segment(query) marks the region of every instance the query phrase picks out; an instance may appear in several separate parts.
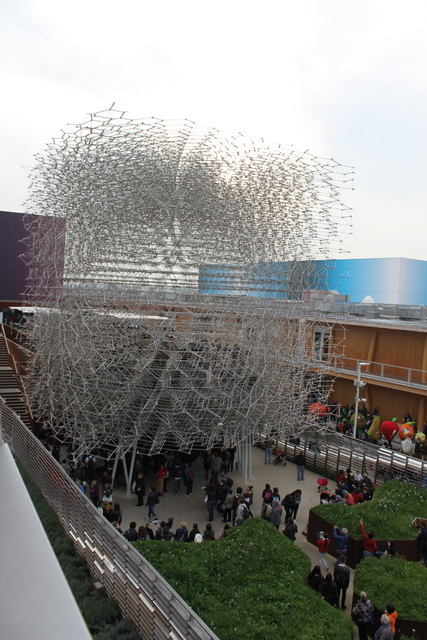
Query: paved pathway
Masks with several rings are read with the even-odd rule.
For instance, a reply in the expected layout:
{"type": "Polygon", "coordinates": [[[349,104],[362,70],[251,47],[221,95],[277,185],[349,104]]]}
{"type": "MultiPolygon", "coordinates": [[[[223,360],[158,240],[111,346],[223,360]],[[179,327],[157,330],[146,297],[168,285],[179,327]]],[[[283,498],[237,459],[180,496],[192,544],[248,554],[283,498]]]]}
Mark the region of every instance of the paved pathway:
{"type": "MultiPolygon", "coordinates": [[[[302,489],[302,500],[296,519],[299,530],[297,534],[296,544],[310,557],[312,565],[318,564],[318,555],[317,548],[308,542],[302,532],[306,529],[310,508],[319,504],[319,497],[317,481],[320,474],[305,470],[305,481],[297,481],[296,465],[288,461],[286,465],[264,465],[264,450],[253,446],[252,455],[252,477],[247,484],[253,485],[254,501],[252,511],[255,516],[260,514],[262,501],[261,494],[267,481],[272,487],[278,486],[282,499],[288,493],[298,489],[302,489]]],[[[174,518],[173,532],[181,521],[186,521],[189,529],[197,522],[201,531],[205,529],[208,515],[204,497],[205,493],[202,488],[206,483],[202,463],[199,459],[194,465],[197,475],[191,496],[185,497],[185,487],[182,483],[180,494],[175,495],[173,491],[173,480],[169,480],[168,487],[169,491],[165,493],[156,509],[156,513],[159,519],[167,521],[170,516],[174,518]]],[[[145,524],[148,511],[148,506],[137,507],[137,499],[134,493],[128,498],[125,491],[115,489],[112,500],[121,504],[123,514],[122,531],[127,529],[131,521],[135,521],[138,526],[145,524]]],[[[350,609],[354,571],[351,569],[351,582],[347,594],[347,614],[350,615],[350,609]]],[[[223,525],[219,515],[216,511],[213,526],[217,537],[223,525]]],[[[233,489],[239,486],[245,487],[238,472],[230,474],[234,481],[233,489]]],[[[146,488],[155,483],[156,479],[154,475],[146,481],[146,488]]],[[[331,570],[336,559],[327,555],[328,565],[331,570]]]]}

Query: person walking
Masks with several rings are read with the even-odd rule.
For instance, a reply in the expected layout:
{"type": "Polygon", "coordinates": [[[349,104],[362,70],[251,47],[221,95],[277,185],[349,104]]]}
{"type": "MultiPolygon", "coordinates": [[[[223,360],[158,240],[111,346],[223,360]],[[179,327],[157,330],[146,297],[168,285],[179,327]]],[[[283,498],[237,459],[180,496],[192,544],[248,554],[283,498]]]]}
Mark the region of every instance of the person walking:
{"type": "Polygon", "coordinates": [[[155,487],[151,487],[150,492],[147,497],[147,501],[146,503],[149,509],[148,510],[148,518],[151,519],[151,518],[157,520],[157,516],[155,512],[155,505],[159,503],[159,499],[158,494],[155,487]]]}
{"type": "Polygon", "coordinates": [[[316,543],[319,551],[319,565],[320,567],[324,566],[326,571],[328,572],[328,568],[326,559],[326,555],[328,551],[330,543],[330,540],[327,533],[321,533],[316,543]]]}
{"type": "Polygon", "coordinates": [[[350,569],[346,565],[346,557],[347,556],[343,555],[335,566],[334,573],[334,579],[337,586],[338,592],[338,603],[341,595],[341,609],[344,610],[346,609],[345,600],[346,602],[346,595],[350,580],[350,569]]]}
{"type": "Polygon", "coordinates": [[[368,640],[368,628],[374,608],[371,602],[367,597],[366,592],[362,591],[358,600],[352,610],[352,617],[358,628],[359,636],[359,640],[368,640]]]}
{"type": "Polygon", "coordinates": [[[337,587],[335,583],[332,578],[332,573],[328,572],[325,577],[325,579],[322,588],[322,593],[324,600],[334,607],[338,607],[338,592],[337,587]]]}

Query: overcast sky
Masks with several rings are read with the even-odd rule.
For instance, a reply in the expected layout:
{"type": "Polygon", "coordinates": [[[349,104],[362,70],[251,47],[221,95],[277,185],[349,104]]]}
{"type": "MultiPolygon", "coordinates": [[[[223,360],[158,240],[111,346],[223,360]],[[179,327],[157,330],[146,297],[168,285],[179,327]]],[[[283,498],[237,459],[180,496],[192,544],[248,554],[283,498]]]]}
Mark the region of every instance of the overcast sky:
{"type": "Polygon", "coordinates": [[[293,146],[298,151],[306,151],[355,167],[354,191],[343,191],[343,202],[353,209],[353,233],[344,243],[350,257],[402,257],[426,259],[427,147],[427,4],[425,0],[282,0],[278,1],[142,0],[72,0],[3,0],[0,16],[0,85],[2,89],[0,210],[23,211],[28,188],[28,171],[34,164],[34,155],[71,123],[81,123],[89,113],[109,108],[112,103],[131,117],[187,118],[199,124],[293,146]]]}

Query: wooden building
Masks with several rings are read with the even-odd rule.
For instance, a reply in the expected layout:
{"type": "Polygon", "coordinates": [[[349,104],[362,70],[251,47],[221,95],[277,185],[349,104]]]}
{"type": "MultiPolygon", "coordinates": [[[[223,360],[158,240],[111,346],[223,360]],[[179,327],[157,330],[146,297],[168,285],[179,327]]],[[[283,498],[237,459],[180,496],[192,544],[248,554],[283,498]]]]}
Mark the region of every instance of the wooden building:
{"type": "MultiPolygon", "coordinates": [[[[405,414],[409,412],[420,428],[427,419],[427,325],[424,316],[425,308],[420,308],[419,320],[402,307],[396,316],[396,307],[384,310],[389,313],[377,314],[362,305],[358,305],[359,315],[327,315],[326,319],[317,325],[314,331],[312,346],[314,358],[328,364],[328,374],[335,379],[333,395],[330,399],[342,405],[355,403],[356,393],[356,382],[359,371],[361,380],[367,384],[360,391],[360,398],[366,398],[365,405],[371,410],[378,406],[382,420],[397,418],[397,422],[402,422],[405,414]]],[[[345,304],[340,309],[345,310],[345,304]]]]}

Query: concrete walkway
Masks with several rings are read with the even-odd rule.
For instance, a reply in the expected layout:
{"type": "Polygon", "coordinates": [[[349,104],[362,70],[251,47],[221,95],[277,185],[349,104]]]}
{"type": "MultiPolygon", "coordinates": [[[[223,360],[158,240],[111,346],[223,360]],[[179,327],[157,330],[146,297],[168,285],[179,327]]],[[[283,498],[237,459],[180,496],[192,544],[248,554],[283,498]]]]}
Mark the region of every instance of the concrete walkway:
{"type": "MultiPolygon", "coordinates": [[[[247,484],[253,485],[254,501],[252,511],[257,517],[261,512],[262,499],[261,495],[266,483],[278,488],[282,499],[286,494],[298,489],[302,489],[302,499],[296,521],[298,528],[296,543],[310,558],[312,567],[318,563],[318,548],[309,543],[302,532],[306,530],[310,508],[319,504],[319,496],[317,480],[320,474],[305,470],[305,481],[297,481],[296,465],[288,461],[286,465],[264,465],[264,451],[256,446],[252,448],[252,477],[247,484]]],[[[185,521],[189,529],[197,522],[202,533],[207,522],[208,514],[204,499],[205,493],[202,488],[206,483],[201,460],[197,460],[194,465],[197,475],[191,496],[185,497],[185,486],[181,483],[181,492],[174,495],[172,478],[168,483],[168,492],[164,494],[156,508],[158,519],[167,521],[171,517],[175,518],[172,530],[174,533],[181,521],[185,521]]],[[[147,522],[148,506],[137,507],[137,499],[134,493],[127,498],[125,490],[114,489],[113,502],[120,502],[123,513],[122,531],[128,529],[130,521],[135,521],[138,527],[147,522]]],[[[354,571],[351,569],[351,580],[346,599],[347,615],[351,615],[351,605],[354,571]]],[[[217,538],[223,525],[219,514],[215,511],[215,517],[212,524],[217,538]]],[[[246,488],[238,471],[230,474],[234,481],[233,489],[239,486],[246,488]]],[[[146,489],[156,484],[156,478],[154,474],[146,480],[146,489]]],[[[335,557],[327,555],[328,567],[333,572],[335,557]]]]}

